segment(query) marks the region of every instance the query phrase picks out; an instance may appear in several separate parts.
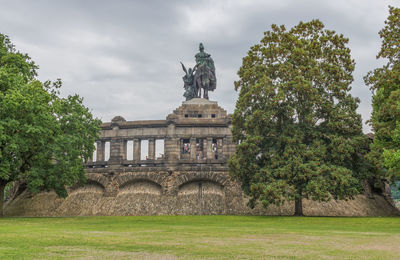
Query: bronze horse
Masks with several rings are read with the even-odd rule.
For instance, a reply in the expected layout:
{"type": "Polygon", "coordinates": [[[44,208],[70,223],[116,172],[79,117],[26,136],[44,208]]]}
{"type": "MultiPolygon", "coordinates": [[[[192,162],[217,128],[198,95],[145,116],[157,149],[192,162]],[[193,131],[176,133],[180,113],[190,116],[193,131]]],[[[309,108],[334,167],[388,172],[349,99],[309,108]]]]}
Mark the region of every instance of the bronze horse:
{"type": "Polygon", "coordinates": [[[201,98],[201,89],[203,89],[203,98],[208,99],[209,99],[208,95],[208,91],[212,91],[215,90],[216,86],[216,80],[214,72],[207,66],[203,64],[198,64],[197,66],[197,70],[195,74],[194,82],[195,88],[198,92],[197,96],[201,98]]]}

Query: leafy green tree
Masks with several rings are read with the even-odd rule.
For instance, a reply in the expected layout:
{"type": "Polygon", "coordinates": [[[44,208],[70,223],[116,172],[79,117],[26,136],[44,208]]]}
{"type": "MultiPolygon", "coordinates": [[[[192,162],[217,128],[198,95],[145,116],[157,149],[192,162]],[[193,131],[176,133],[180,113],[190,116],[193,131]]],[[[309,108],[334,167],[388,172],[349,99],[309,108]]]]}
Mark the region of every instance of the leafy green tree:
{"type": "Polygon", "coordinates": [[[84,164],[94,151],[94,140],[98,137],[100,121],[94,118],[88,109],[84,106],[80,97],[76,95],[65,98],[60,97],[58,91],[61,86],[61,80],[52,83],[48,82],[42,83],[35,78],[37,74],[37,67],[28,55],[17,52],[7,36],[0,34],[0,217],[3,213],[4,188],[7,184],[17,180],[24,181],[32,192],[54,189],[59,196],[67,196],[66,186],[72,185],[78,182],[84,183],[85,179],[84,164]]]}
{"type": "Polygon", "coordinates": [[[235,89],[240,91],[233,117],[233,137],[239,143],[234,154],[229,160],[229,168],[232,174],[241,181],[244,192],[250,196],[250,206],[254,206],[258,200],[266,207],[271,204],[279,205],[286,201],[295,201],[295,215],[303,215],[302,199],[310,199],[320,201],[351,198],[360,192],[361,188],[359,179],[367,177],[360,150],[369,142],[362,132],[361,116],[355,112],[359,102],[359,98],[353,98],[349,93],[353,79],[352,74],[355,64],[350,55],[350,49],[346,46],[348,39],[329,30],[324,29],[323,23],[317,19],[306,23],[301,22],[288,31],[284,26],[272,25],[271,30],[264,33],[264,37],[260,43],[251,47],[238,72],[240,79],[235,82],[235,89]]]}
{"type": "Polygon", "coordinates": [[[375,133],[374,140],[369,157],[382,166],[386,178],[393,181],[400,178],[400,8],[389,7],[389,16],[385,22],[385,27],[378,33],[382,39],[382,46],[376,58],[387,59],[387,64],[368,73],[368,75],[364,78],[366,83],[370,88],[373,94],[372,101],[373,109],[370,122],[375,133]]]}

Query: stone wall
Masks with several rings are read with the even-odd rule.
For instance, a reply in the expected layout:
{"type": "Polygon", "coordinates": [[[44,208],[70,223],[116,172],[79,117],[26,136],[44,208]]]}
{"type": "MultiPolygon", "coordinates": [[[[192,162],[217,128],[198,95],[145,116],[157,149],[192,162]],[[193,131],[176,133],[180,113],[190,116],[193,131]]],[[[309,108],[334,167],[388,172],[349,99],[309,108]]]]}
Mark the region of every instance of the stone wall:
{"type": "MultiPolygon", "coordinates": [[[[209,214],[248,215],[293,215],[294,205],[289,203],[280,207],[270,206],[267,210],[259,206],[251,210],[246,204],[247,199],[242,192],[238,183],[231,179],[226,169],[203,169],[195,167],[185,167],[172,171],[165,168],[161,169],[157,167],[145,167],[137,169],[137,167],[126,168],[111,172],[106,169],[88,169],[88,183],[83,187],[74,187],[69,189],[69,196],[64,199],[60,198],[53,192],[44,192],[34,196],[26,191],[6,204],[5,211],[5,216],[81,216],[104,215],[205,215],[209,214]]],[[[333,201],[322,203],[304,200],[304,214],[312,216],[387,216],[398,215],[398,210],[391,206],[382,195],[373,194],[370,198],[361,194],[353,200],[345,201],[333,201]]]]}
{"type": "MultiPolygon", "coordinates": [[[[280,207],[272,206],[266,209],[259,206],[251,210],[247,205],[247,200],[238,183],[231,178],[227,170],[227,159],[235,150],[235,145],[232,139],[230,116],[216,102],[196,98],[185,102],[164,120],[128,121],[118,115],[111,122],[102,124],[101,138],[97,142],[97,157],[87,164],[88,183],[83,187],[69,187],[69,196],[65,199],[58,198],[54,192],[44,192],[34,196],[26,190],[6,203],[5,216],[77,216],[100,215],[161,215],[236,214],[271,215],[293,215],[294,205],[289,203],[280,207]],[[155,139],[164,139],[164,157],[155,158],[155,139]],[[141,140],[148,140],[148,157],[145,161],[140,159],[141,140]],[[127,160],[127,141],[133,141],[133,160],[127,160]],[[105,142],[109,142],[110,150],[105,151],[105,142]],[[106,152],[110,155],[109,161],[105,159],[106,152]]],[[[303,201],[304,214],[324,216],[385,216],[398,214],[397,210],[380,194],[370,194],[366,196],[362,195],[351,201],[334,201],[322,203],[303,201]]]]}

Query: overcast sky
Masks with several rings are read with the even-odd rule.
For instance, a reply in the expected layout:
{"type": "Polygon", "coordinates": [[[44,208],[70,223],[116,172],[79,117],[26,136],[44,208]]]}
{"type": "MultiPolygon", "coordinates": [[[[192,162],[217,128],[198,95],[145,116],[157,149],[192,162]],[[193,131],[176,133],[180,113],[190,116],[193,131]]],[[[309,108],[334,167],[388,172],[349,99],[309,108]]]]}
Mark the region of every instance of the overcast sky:
{"type": "MultiPolygon", "coordinates": [[[[107,122],[118,114],[129,120],[163,119],[183,102],[183,73],[179,60],[189,67],[194,65],[194,56],[198,51],[198,43],[203,41],[206,52],[210,53],[215,62],[217,77],[217,89],[210,94],[210,100],[215,100],[231,114],[234,109],[237,96],[233,83],[242,60],[251,46],[259,42],[263,36],[263,32],[270,29],[271,24],[285,25],[289,28],[300,22],[319,18],[327,28],[343,34],[350,39],[349,46],[356,64],[352,94],[362,99],[359,109],[364,122],[369,119],[371,110],[371,93],[362,80],[368,71],[384,64],[375,58],[381,43],[378,33],[388,15],[388,5],[399,6],[399,1],[385,0],[298,0],[186,1],[82,1],[22,1],[0,0],[0,32],[9,36],[18,50],[29,54],[39,66],[39,79],[44,80],[62,79],[64,83],[62,90],[63,95],[76,93],[82,96],[94,115],[107,122]]],[[[364,125],[364,132],[369,132],[370,128],[364,125]]]]}

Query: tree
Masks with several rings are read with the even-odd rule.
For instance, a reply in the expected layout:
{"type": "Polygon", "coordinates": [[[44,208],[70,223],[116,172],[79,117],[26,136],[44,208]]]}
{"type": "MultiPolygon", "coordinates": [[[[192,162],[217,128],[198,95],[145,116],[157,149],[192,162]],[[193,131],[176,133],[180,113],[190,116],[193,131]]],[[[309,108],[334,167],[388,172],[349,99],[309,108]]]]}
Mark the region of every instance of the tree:
{"type": "Polygon", "coordinates": [[[353,79],[352,74],[355,64],[350,55],[350,49],[346,46],[348,39],[329,30],[324,29],[323,23],[316,19],[306,23],[301,22],[288,31],[284,26],[272,25],[271,30],[264,33],[264,37],[260,43],[251,47],[238,72],[240,79],[235,82],[235,90],[240,91],[232,121],[234,139],[240,143],[229,160],[230,173],[241,181],[244,192],[251,197],[249,204],[253,207],[258,200],[265,207],[271,204],[279,205],[286,201],[295,201],[295,215],[303,215],[302,202],[303,198],[322,201],[351,198],[362,190],[359,179],[366,176],[361,150],[367,142],[367,138],[363,135],[361,117],[356,111],[359,102],[359,98],[353,98],[349,93],[353,79]]]}
{"type": "Polygon", "coordinates": [[[376,58],[387,59],[387,63],[382,67],[368,73],[364,80],[371,90],[373,95],[372,100],[372,105],[373,109],[370,122],[375,133],[373,142],[369,156],[380,165],[385,173],[384,177],[393,181],[400,179],[400,59],[400,8],[389,7],[389,15],[385,23],[385,27],[378,33],[382,39],[382,46],[376,58]]]}
{"type": "Polygon", "coordinates": [[[36,193],[42,190],[49,190],[54,189],[58,195],[65,197],[67,194],[66,187],[78,183],[84,183],[85,179],[84,164],[93,153],[95,140],[98,136],[100,121],[94,118],[88,109],[84,106],[80,97],[76,95],[63,98],[59,96],[60,79],[53,83],[47,82],[42,83],[36,79],[37,73],[37,67],[28,55],[17,52],[7,36],[0,34],[0,216],[3,215],[4,190],[7,183],[19,180],[25,182],[27,186],[32,192],[36,193]]]}

